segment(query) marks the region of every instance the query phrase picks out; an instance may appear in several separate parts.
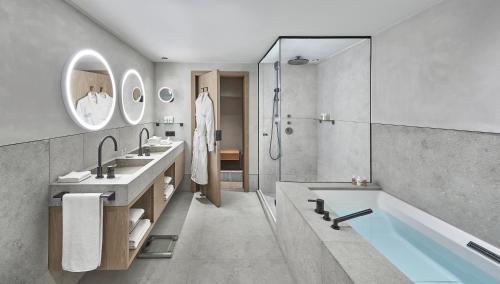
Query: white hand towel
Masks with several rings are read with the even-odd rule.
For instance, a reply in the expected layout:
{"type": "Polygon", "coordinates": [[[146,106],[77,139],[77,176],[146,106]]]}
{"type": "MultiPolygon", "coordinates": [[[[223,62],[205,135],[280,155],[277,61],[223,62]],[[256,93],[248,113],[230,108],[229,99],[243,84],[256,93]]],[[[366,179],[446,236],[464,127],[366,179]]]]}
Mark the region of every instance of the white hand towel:
{"type": "Polygon", "coordinates": [[[141,219],[130,234],[129,235],[129,248],[132,249],[137,249],[138,246],[140,242],[143,238],[147,231],[151,225],[151,223],[149,219],[141,219]]]}
{"type": "Polygon", "coordinates": [[[144,209],[140,208],[131,208],[129,211],[129,233],[132,231],[139,221],[142,216],[144,215],[145,211],[144,209]]]}
{"type": "Polygon", "coordinates": [[[58,182],[65,183],[77,183],[90,177],[91,176],[91,172],[90,171],[86,171],[78,172],[73,171],[63,176],[59,176],[58,178],[58,182]]]}
{"type": "Polygon", "coordinates": [[[103,210],[103,203],[99,193],[69,193],[64,195],[62,199],[63,225],[62,269],[67,271],[74,272],[81,272],[95,270],[101,263],[102,236],[103,210]]]}
{"type": "Polygon", "coordinates": [[[168,185],[169,184],[172,182],[172,177],[168,176],[167,175],[164,179],[164,183],[168,185]]]}

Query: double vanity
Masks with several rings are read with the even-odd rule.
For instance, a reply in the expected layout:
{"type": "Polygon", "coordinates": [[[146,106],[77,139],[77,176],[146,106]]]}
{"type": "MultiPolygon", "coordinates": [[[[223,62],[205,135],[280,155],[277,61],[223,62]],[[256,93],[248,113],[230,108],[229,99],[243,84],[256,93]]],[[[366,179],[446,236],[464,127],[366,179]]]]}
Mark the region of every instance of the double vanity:
{"type": "Polygon", "coordinates": [[[121,157],[115,158],[102,164],[104,178],[97,178],[98,168],[86,169],[91,171],[91,177],[78,183],[63,183],[55,182],[50,185],[49,220],[49,271],[61,271],[62,247],[62,218],[61,193],[114,193],[111,198],[103,198],[104,205],[103,224],[102,256],[100,270],[123,270],[127,269],[138,253],[142,245],[155,225],[159,217],[167,205],[173,194],[180,187],[184,173],[184,142],[173,142],[168,146],[149,146],[149,156],[143,155],[139,157],[138,150],[133,151],[128,155],[121,157]],[[152,224],[136,249],[129,249],[129,212],[130,208],[141,208],[145,210],[144,218],[151,220],[152,224]],[[168,197],[164,195],[165,180],[167,176],[171,177],[175,190],[168,197]],[[107,178],[106,170],[109,165],[114,172],[114,178],[107,178]]]}

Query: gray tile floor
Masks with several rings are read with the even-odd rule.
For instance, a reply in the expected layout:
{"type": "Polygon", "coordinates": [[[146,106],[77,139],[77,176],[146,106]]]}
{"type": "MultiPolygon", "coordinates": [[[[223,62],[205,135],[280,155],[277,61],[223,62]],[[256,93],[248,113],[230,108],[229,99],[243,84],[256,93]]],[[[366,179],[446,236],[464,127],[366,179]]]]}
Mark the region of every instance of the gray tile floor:
{"type": "Polygon", "coordinates": [[[222,207],[217,208],[203,199],[198,199],[188,192],[177,192],[152,232],[156,234],[180,234],[172,259],[150,260],[136,259],[128,271],[108,272],[88,272],[79,283],[229,283],[274,283],[294,283],[277,242],[267,221],[255,192],[250,193],[227,191],[222,191],[222,207]]]}

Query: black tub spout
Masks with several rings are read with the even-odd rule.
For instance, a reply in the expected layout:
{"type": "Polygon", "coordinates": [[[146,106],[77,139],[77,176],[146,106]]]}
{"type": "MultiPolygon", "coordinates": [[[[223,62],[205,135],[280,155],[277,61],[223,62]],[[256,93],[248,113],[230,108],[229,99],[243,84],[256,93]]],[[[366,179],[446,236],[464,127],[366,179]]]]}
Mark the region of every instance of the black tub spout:
{"type": "Polygon", "coordinates": [[[337,225],[341,222],[346,221],[350,219],[356,218],[362,216],[373,213],[372,209],[368,209],[364,210],[347,215],[333,219],[333,225],[332,223],[331,227],[336,230],[340,230],[340,227],[337,225]]]}

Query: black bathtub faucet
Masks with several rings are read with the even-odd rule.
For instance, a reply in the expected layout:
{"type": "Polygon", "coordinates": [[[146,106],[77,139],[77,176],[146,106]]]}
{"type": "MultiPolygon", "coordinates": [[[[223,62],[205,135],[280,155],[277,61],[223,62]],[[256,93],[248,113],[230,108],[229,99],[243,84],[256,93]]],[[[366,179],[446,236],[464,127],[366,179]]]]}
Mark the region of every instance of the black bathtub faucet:
{"type": "Polygon", "coordinates": [[[332,223],[331,227],[336,230],[340,230],[340,227],[337,225],[341,222],[346,221],[350,219],[356,218],[362,216],[373,213],[372,209],[367,209],[347,215],[333,219],[333,225],[332,223]]]}
{"type": "Polygon", "coordinates": [[[324,200],[322,199],[309,199],[308,202],[316,202],[316,207],[315,212],[318,214],[324,214],[324,200]]]}

